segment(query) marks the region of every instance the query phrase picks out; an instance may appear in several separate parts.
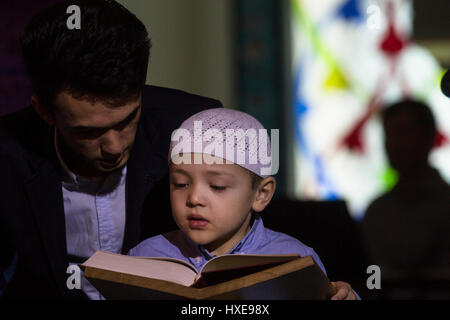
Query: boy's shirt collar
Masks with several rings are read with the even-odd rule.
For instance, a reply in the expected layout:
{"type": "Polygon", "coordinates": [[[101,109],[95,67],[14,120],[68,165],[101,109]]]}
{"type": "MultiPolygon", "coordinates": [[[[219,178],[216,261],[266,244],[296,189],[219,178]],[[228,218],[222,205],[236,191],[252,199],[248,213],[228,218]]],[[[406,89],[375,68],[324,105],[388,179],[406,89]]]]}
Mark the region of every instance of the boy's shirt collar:
{"type": "MultiPolygon", "coordinates": [[[[259,239],[263,237],[264,231],[264,226],[262,220],[260,216],[254,213],[253,219],[253,223],[251,228],[247,234],[226,254],[245,254],[249,252],[254,252],[256,247],[261,243],[259,239]]],[[[205,263],[215,257],[217,255],[212,255],[207,249],[202,246],[195,243],[186,236],[187,239],[192,246],[198,249],[198,255],[195,257],[187,257],[190,261],[198,270],[202,268],[205,263]]]]}

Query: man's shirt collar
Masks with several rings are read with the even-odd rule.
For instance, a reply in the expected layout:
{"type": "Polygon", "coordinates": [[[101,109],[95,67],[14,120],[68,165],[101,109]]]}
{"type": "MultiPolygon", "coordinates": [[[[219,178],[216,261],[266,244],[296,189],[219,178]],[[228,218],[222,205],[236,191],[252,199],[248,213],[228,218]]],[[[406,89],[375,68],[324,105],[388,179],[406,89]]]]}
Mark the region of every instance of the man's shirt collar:
{"type": "Polygon", "coordinates": [[[111,184],[114,185],[122,179],[119,178],[126,174],[127,169],[127,165],[124,166],[121,171],[114,172],[106,177],[90,178],[79,176],[72,172],[64,161],[60,152],[59,147],[57,130],[55,127],[54,134],[54,143],[57,156],[63,170],[62,175],[64,185],[86,186],[87,185],[92,186],[96,186],[100,187],[105,182],[111,181],[111,184]]]}

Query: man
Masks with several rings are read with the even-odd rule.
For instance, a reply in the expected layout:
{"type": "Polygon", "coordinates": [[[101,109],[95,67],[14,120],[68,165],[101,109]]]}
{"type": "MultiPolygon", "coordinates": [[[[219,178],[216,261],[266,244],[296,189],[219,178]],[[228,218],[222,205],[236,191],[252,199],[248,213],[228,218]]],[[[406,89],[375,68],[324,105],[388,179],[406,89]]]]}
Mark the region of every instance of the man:
{"type": "Polygon", "coordinates": [[[435,120],[430,108],[421,102],[410,100],[402,100],[388,107],[383,113],[383,123],[386,153],[392,167],[397,171],[399,179],[394,188],[374,201],[367,210],[362,226],[365,245],[371,263],[379,265],[382,271],[385,298],[406,299],[449,298],[448,284],[441,282],[448,278],[450,262],[450,201],[449,203],[450,187],[436,170],[429,164],[429,156],[436,140],[437,129],[435,120]]]}
{"type": "Polygon", "coordinates": [[[35,91],[30,107],[0,119],[0,232],[0,293],[5,298],[101,298],[97,291],[84,280],[82,290],[69,290],[66,282],[70,274],[66,273],[68,265],[79,263],[98,250],[125,253],[143,239],[175,228],[168,207],[167,153],[172,131],[191,115],[205,108],[221,106],[220,102],[174,90],[145,85],[150,43],[145,27],[136,17],[114,1],[79,0],[62,2],[34,17],[27,26],[22,39],[23,57],[35,91]],[[67,7],[77,5],[81,12],[81,30],[67,28],[67,7]]]}

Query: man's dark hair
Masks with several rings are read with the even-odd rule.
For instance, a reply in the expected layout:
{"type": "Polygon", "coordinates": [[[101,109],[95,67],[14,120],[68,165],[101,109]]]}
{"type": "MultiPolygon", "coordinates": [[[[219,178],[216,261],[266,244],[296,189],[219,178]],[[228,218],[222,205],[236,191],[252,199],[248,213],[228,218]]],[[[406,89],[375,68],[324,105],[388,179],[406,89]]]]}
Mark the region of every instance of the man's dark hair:
{"type": "Polygon", "coordinates": [[[393,115],[401,113],[407,113],[411,115],[415,121],[417,127],[421,128],[426,136],[432,139],[435,137],[437,128],[435,119],[431,110],[427,105],[419,101],[406,99],[388,106],[383,110],[382,115],[382,120],[384,125],[393,115]]]}
{"type": "Polygon", "coordinates": [[[65,90],[76,98],[91,101],[100,101],[113,105],[117,105],[131,100],[140,94],[145,84],[149,57],[149,52],[151,45],[146,28],[140,20],[117,2],[110,0],[73,0],[61,2],[49,8],[32,18],[26,27],[22,36],[22,51],[25,64],[31,79],[34,91],[43,104],[51,107],[57,94],[65,90]],[[70,5],[77,5],[81,12],[81,29],[70,30],[67,26],[67,19],[72,15],[65,12],[70,5]]]}

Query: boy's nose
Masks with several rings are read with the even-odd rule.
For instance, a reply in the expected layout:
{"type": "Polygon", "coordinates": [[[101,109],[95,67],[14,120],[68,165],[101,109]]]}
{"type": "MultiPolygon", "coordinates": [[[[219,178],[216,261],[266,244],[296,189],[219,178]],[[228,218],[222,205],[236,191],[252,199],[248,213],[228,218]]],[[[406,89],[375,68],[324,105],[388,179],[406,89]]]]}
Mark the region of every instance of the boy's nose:
{"type": "Polygon", "coordinates": [[[199,187],[193,186],[192,186],[188,195],[187,200],[187,206],[191,207],[200,205],[203,206],[204,204],[204,199],[203,192],[201,191],[199,187]]]}

